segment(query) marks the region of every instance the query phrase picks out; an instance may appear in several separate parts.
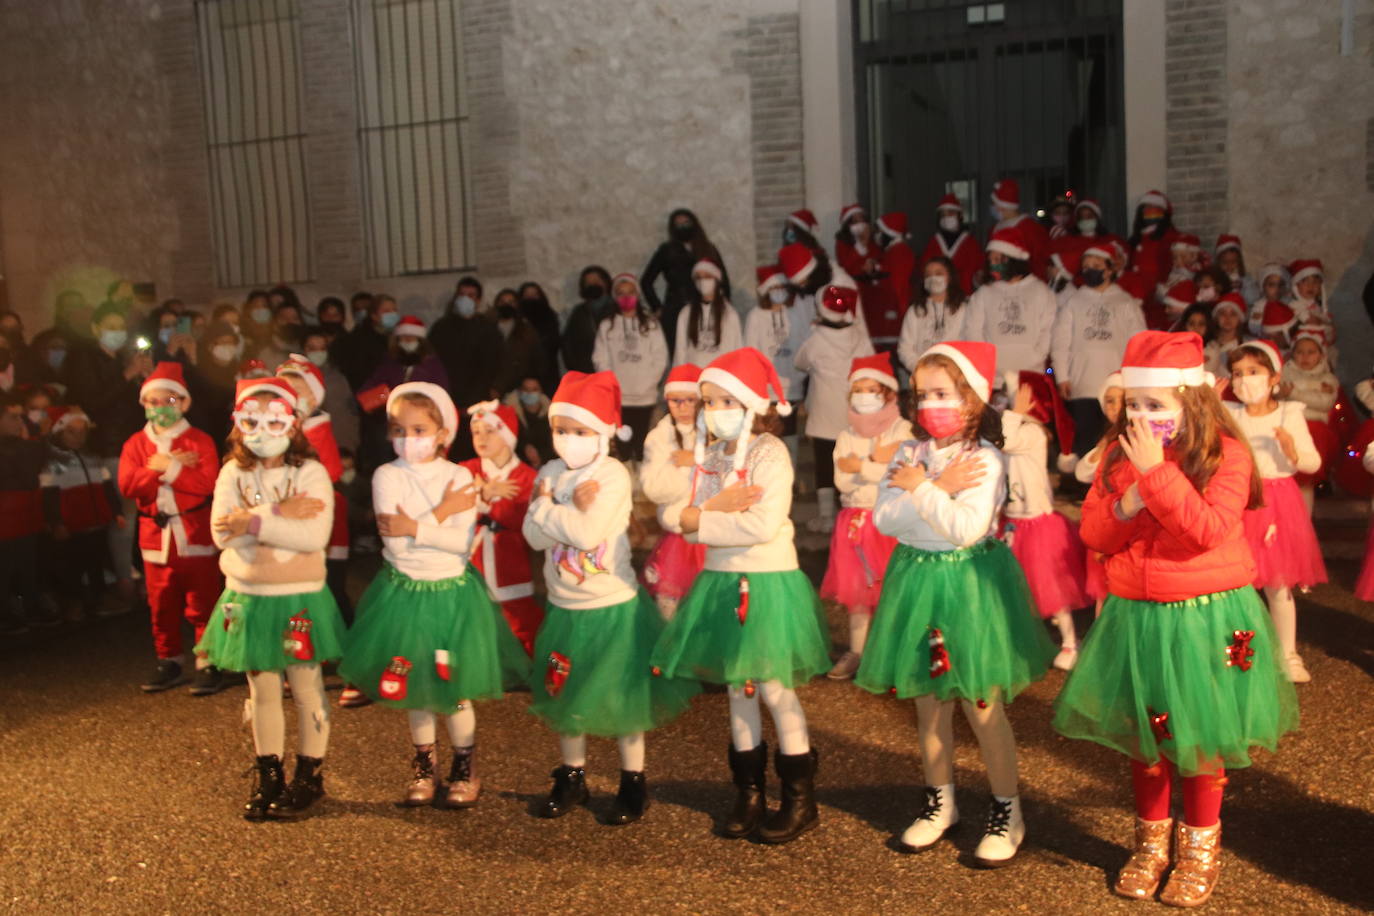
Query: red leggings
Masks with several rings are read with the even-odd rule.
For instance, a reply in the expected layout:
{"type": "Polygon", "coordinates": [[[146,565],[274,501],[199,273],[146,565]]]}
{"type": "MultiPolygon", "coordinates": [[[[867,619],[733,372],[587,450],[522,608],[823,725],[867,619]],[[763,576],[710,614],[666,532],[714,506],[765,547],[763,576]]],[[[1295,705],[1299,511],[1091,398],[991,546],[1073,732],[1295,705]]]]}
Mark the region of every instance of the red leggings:
{"type": "MultiPolygon", "coordinates": [[[[1156,821],[1169,819],[1171,809],[1171,783],[1174,767],[1167,759],[1162,758],[1157,764],[1151,766],[1132,760],[1132,778],[1137,814],[1143,820],[1156,821]]],[[[1224,768],[1218,766],[1215,772],[1182,778],[1184,817],[1185,823],[1193,827],[1209,827],[1218,823],[1226,777],[1224,768]]]]}

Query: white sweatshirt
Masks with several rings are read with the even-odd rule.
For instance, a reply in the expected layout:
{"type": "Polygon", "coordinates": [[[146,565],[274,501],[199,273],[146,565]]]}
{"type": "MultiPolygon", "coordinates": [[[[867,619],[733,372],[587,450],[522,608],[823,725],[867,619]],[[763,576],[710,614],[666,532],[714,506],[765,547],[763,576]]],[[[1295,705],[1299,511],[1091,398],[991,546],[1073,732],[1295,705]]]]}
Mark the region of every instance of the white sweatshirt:
{"type": "Polygon", "coordinates": [[[659,398],[659,385],[668,362],[668,347],[661,328],[656,320],[650,319],[646,329],[641,331],[637,316],[633,313],[626,315],[617,310],[616,314],[607,317],[598,325],[593,352],[593,363],[596,371],[614,371],[621,388],[623,405],[637,407],[655,405],[659,398]]]}
{"type": "Polygon", "coordinates": [[[372,479],[373,510],[379,514],[396,514],[398,506],[418,524],[415,537],[383,537],[383,558],[400,572],[412,579],[423,581],[433,581],[457,577],[465,572],[472,547],[477,506],[438,522],[433,513],[449,487],[456,491],[472,483],[473,477],[469,470],[442,458],[415,465],[398,458],[377,468],[372,479]]]}
{"type": "Polygon", "coordinates": [[[1327,422],[1338,397],[1340,382],[1324,363],[1314,370],[1304,370],[1291,361],[1284,364],[1280,373],[1281,381],[1291,383],[1290,399],[1301,402],[1304,406],[1306,419],[1318,422],[1327,422]]]}
{"type": "Polygon", "coordinates": [[[807,374],[795,367],[795,357],[811,330],[815,312],[795,303],[790,307],[784,305],[773,308],[754,307],[746,317],[743,345],[757,348],[772,361],[786,389],[787,397],[792,398],[801,392],[807,374]]]}
{"type": "Polygon", "coordinates": [[[964,329],[969,310],[966,301],[951,316],[944,303],[928,301],[925,306],[925,314],[918,314],[918,308],[914,305],[908,308],[901,327],[897,348],[898,359],[909,372],[913,372],[916,362],[929,347],[947,341],[964,339],[964,329]]]}
{"type": "Polygon", "coordinates": [[[211,509],[212,521],[240,508],[247,508],[260,520],[258,533],[229,538],[219,531],[213,531],[214,544],[221,549],[220,567],[225,576],[227,588],[247,594],[273,596],[315,592],[325,587],[325,550],[333,525],[334,490],[324,467],[316,460],[308,460],[298,467],[285,466],[266,470],[256,467],[243,470],[234,459],[224,464],[217,478],[211,509]],[[277,503],[291,495],[303,495],[323,501],[325,507],[311,519],[290,519],[273,512],[277,503]]]}
{"type": "Polygon", "coordinates": [[[1131,296],[1114,283],[1101,290],[1081,286],[1071,295],[1053,322],[1051,353],[1056,383],[1069,383],[1071,398],[1095,400],[1109,374],[1120,369],[1127,342],[1135,334],[1146,329],[1143,313],[1131,296]]]}
{"type": "Polygon", "coordinates": [[[904,442],[889,469],[923,463],[931,476],[911,492],[892,486],[886,479],[880,487],[873,518],[878,530],[913,548],[931,551],[947,551],[971,546],[996,533],[998,513],[1006,497],[1006,478],[1003,454],[989,443],[982,442],[975,452],[987,470],[979,482],[951,497],[932,482],[948,464],[968,448],[964,443],[954,443],[942,449],[936,448],[933,440],[904,442]]]}
{"type": "Polygon", "coordinates": [[[1008,409],[1002,415],[1004,441],[1003,452],[1007,460],[1007,500],[1004,512],[1007,518],[1018,519],[1034,518],[1054,512],[1053,493],[1047,468],[1048,436],[1041,423],[1008,409]]]}
{"type": "Polygon", "coordinates": [[[531,549],[545,551],[544,576],[550,603],[568,610],[594,609],[623,603],[635,598],[638,590],[626,533],[632,507],[630,475],[622,463],[610,458],[603,458],[577,470],[569,470],[561,459],[550,460],[540,471],[534,483],[532,500],[521,530],[531,549]],[[573,491],[579,483],[595,480],[600,488],[585,513],[573,505],[573,491]],[[545,480],[552,481],[552,496],[539,496],[545,480]]]}
{"type": "MultiPolygon", "coordinates": [[[[711,345],[715,339],[714,327],[711,322],[711,307],[705,305],[701,306],[702,318],[698,333],[698,343],[695,347],[690,343],[689,332],[692,304],[685,305],[678,315],[676,331],[675,366],[690,363],[704,368],[717,357],[739,348],[742,344],[741,324],[738,313],[730,302],[726,301],[722,315],[720,341],[718,346],[711,345]]],[[[657,392],[649,403],[655,403],[658,396],[657,392]]]]}
{"type": "Polygon", "coordinates": [[[1057,309],[1056,298],[1043,281],[1033,276],[1027,276],[1014,283],[1000,280],[980,287],[971,298],[964,331],[968,339],[992,342],[997,348],[997,379],[1001,379],[1009,372],[1029,371],[1042,372],[1050,351],[1051,335],[1057,309]]]}
{"type": "Polygon", "coordinates": [[[1251,416],[1244,410],[1244,405],[1224,402],[1243,434],[1247,437],[1254,457],[1256,471],[1262,479],[1290,477],[1297,473],[1314,473],[1320,466],[1321,461],[1304,418],[1302,404],[1296,401],[1281,401],[1277,410],[1261,416],[1251,416]],[[1292,436],[1298,457],[1296,465],[1289,461],[1274,434],[1274,430],[1281,426],[1292,436]]]}
{"type": "Polygon", "coordinates": [[[867,332],[856,323],[841,328],[816,324],[796,355],[795,366],[809,374],[810,380],[806,403],[807,408],[806,435],[815,438],[835,440],[848,424],[849,377],[852,361],[856,357],[872,355],[874,350],[867,332]]]}
{"type": "Polygon", "coordinates": [[[835,469],[834,474],[835,483],[843,507],[871,509],[876,503],[879,484],[886,473],[888,465],[870,460],[873,451],[880,446],[907,441],[913,436],[911,422],[899,416],[888,428],[877,437],[872,439],[859,436],[852,428],[845,429],[839,435],[834,452],[835,469]],[[855,473],[841,471],[838,465],[839,459],[852,455],[864,458],[861,470],[855,473]]]}
{"type": "Polygon", "coordinates": [[[644,459],[640,469],[640,481],[645,497],[656,504],[658,521],[664,530],[681,534],[680,519],[681,511],[689,504],[693,466],[679,467],[673,464],[673,454],[681,448],[690,451],[695,447],[696,430],[695,424],[682,431],[683,446],[678,446],[673,418],[667,414],[647,434],[644,446],[644,459]]]}
{"type": "MultiPolygon", "coordinates": [[[[698,530],[685,535],[687,542],[707,545],[705,569],[728,572],[771,572],[798,569],[793,526],[790,517],[794,473],[787,448],[779,438],[767,433],[750,439],[743,469],[743,485],[763,488],[761,501],[741,512],[701,511],[698,530]]],[[[734,456],[725,454],[726,442],[716,442],[708,448],[700,472],[694,504],[700,506],[723,489],[742,481],[733,468],[734,456]]]]}

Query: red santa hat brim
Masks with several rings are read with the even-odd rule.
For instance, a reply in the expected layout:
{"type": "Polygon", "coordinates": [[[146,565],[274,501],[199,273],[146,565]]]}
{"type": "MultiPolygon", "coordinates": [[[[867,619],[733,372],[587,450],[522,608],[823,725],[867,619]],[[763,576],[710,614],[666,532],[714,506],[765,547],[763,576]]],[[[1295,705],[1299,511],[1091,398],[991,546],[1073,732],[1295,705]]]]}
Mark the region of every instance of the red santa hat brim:
{"type": "Polygon", "coordinates": [[[397,336],[409,336],[423,338],[427,336],[427,330],[424,324],[418,319],[409,318],[403,320],[397,324],[392,333],[397,336]]]}
{"type": "Polygon", "coordinates": [[[713,384],[725,390],[757,416],[764,415],[772,402],[767,393],[770,386],[777,398],[777,414],[784,417],[792,414],[792,406],[787,400],[775,367],[768,358],[755,348],[743,347],[720,356],[702,371],[700,385],[713,384]]]}
{"type": "Polygon", "coordinates": [[[1305,264],[1296,268],[1292,273],[1290,283],[1295,286],[1303,280],[1313,276],[1324,277],[1323,271],[1321,266],[1316,264],[1305,264]]]}
{"type": "Polygon", "coordinates": [[[860,204],[855,203],[845,206],[842,210],[840,216],[840,222],[843,224],[855,216],[865,216],[866,212],[860,204]]]}
{"type": "Polygon", "coordinates": [[[702,371],[700,367],[690,363],[685,363],[675,367],[669,372],[664,387],[665,394],[679,393],[694,394],[699,394],[699,384],[702,371]]]}
{"type": "Polygon", "coordinates": [[[1084,258],[1092,256],[1101,258],[1105,260],[1110,264],[1114,264],[1116,259],[1113,251],[1106,246],[1092,245],[1083,251],[1081,257],[1084,258]]]}
{"type": "Polygon", "coordinates": [[[286,402],[294,409],[297,404],[297,397],[295,391],[285,379],[270,376],[261,378],[241,380],[237,385],[234,405],[238,407],[250,398],[265,395],[275,399],[280,399],[286,402]]]}
{"type": "Polygon", "coordinates": [[[723,279],[723,272],[720,265],[709,259],[701,259],[695,263],[692,269],[692,275],[704,274],[713,277],[718,280],[723,279]]]}
{"type": "Polygon", "coordinates": [[[94,425],[90,418],[81,407],[74,405],[70,406],[60,406],[47,408],[51,424],[51,432],[56,433],[79,421],[84,421],[89,425],[94,425]]]}
{"type": "Polygon", "coordinates": [[[1237,349],[1247,349],[1263,355],[1266,359],[1274,373],[1280,372],[1282,368],[1282,360],[1278,349],[1271,342],[1260,340],[1247,340],[1238,344],[1237,349]]]}
{"type": "Polygon", "coordinates": [[[766,294],[772,289],[786,284],[788,279],[779,267],[774,266],[766,268],[761,268],[758,273],[757,293],[761,296],[766,294]]]}
{"type": "Polygon", "coordinates": [[[164,362],[156,365],[153,371],[140,386],[140,398],[153,390],[167,390],[180,397],[189,397],[189,392],[184,382],[184,375],[180,364],[173,362],[164,362]]]}
{"type": "Polygon", "coordinates": [[[1138,206],[1143,207],[1150,206],[1159,208],[1168,212],[1172,211],[1171,203],[1167,197],[1162,192],[1155,190],[1151,190],[1142,195],[1138,202],[1138,206]]]}
{"type": "Polygon", "coordinates": [[[494,400],[476,403],[466,409],[472,423],[482,422],[491,426],[509,448],[515,449],[517,440],[516,432],[512,427],[506,414],[513,413],[510,407],[501,404],[494,400]]]}
{"type": "Polygon", "coordinates": [[[1209,374],[1205,371],[1202,342],[1199,336],[1190,332],[1143,331],[1136,334],[1128,341],[1121,370],[1125,388],[1165,388],[1205,385],[1209,374]]]}
{"type": "Polygon", "coordinates": [[[440,414],[445,432],[444,445],[450,445],[459,430],[459,418],[457,409],[447,391],[439,385],[428,382],[406,382],[391,390],[388,395],[386,405],[386,413],[390,415],[394,402],[407,395],[415,395],[422,396],[433,402],[440,414]]]}
{"type": "Polygon", "coordinates": [[[986,375],[978,369],[966,353],[951,343],[939,343],[927,349],[921,358],[937,355],[946,357],[955,363],[971,388],[986,403],[991,399],[992,383],[990,375],[986,375]]]}
{"type": "Polygon", "coordinates": [[[896,376],[891,367],[891,359],[885,354],[879,354],[873,357],[861,357],[853,360],[848,380],[851,385],[856,381],[862,379],[870,379],[894,391],[899,391],[899,386],[896,376]]]}
{"type": "Polygon", "coordinates": [[[1212,310],[1212,314],[1214,318],[1223,311],[1233,311],[1240,319],[1245,319],[1247,312],[1238,295],[1233,293],[1229,293],[1216,302],[1212,310]]]}
{"type": "Polygon", "coordinates": [[[549,418],[562,417],[572,420],[592,429],[602,436],[628,441],[632,433],[628,426],[613,426],[599,418],[594,412],[578,404],[566,401],[553,401],[549,407],[549,418]]]}
{"type": "Polygon", "coordinates": [[[788,215],[787,222],[814,235],[818,227],[814,215],[808,210],[798,210],[788,215]]]}
{"type": "Polygon", "coordinates": [[[1218,240],[1215,249],[1215,254],[1218,255],[1225,251],[1232,250],[1241,250],[1241,242],[1238,237],[1230,235],[1222,235],[1218,240]]]}
{"type": "Polygon", "coordinates": [[[1075,208],[1075,212],[1080,209],[1088,209],[1092,211],[1099,220],[1102,216],[1102,211],[1100,206],[1096,200],[1092,199],[1083,199],[1076,202],[1075,208]]]}
{"type": "Polygon", "coordinates": [[[995,237],[985,246],[988,252],[999,252],[1010,258],[1021,260],[1028,260],[1030,256],[1029,251],[1025,248],[1008,239],[995,237]]]}
{"type": "Polygon", "coordinates": [[[305,382],[317,406],[323,402],[325,391],[321,375],[317,367],[301,354],[291,354],[290,358],[276,369],[276,374],[281,377],[285,377],[293,375],[302,378],[305,382]]]}

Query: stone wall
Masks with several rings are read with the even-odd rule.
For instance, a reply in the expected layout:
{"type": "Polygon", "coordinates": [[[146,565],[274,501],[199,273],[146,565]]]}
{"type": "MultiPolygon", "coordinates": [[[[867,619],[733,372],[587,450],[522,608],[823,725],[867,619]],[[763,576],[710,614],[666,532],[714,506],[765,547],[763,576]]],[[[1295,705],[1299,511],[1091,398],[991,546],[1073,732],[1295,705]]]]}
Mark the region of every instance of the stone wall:
{"type": "Polygon", "coordinates": [[[1175,209],[1174,223],[1201,236],[1208,245],[1228,225],[1227,196],[1229,163],[1227,152],[1227,0],[1167,0],[1164,78],[1166,89],[1167,192],[1175,209]]]}

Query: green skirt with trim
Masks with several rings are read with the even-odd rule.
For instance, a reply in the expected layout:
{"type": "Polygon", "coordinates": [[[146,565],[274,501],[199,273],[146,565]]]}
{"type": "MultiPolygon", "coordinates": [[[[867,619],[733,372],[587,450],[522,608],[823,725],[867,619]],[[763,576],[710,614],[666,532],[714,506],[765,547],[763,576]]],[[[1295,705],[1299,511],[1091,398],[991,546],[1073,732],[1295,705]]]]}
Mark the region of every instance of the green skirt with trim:
{"type": "Polygon", "coordinates": [[[958,699],[1007,702],[1046,673],[1057,651],[1034,608],[1024,573],[1006,544],[991,537],[970,547],[948,551],[926,551],[899,543],[887,565],[882,593],[855,682],[873,693],[894,693],[901,698],[932,695],[941,700],[958,699]]]}
{"type": "Polygon", "coordinates": [[[315,592],[275,596],[252,595],[226,589],[219,599],[195,651],[217,668],[241,672],[264,671],[282,671],[290,665],[319,663],[340,658],[345,637],[345,625],[332,595],[326,587],[315,592]]]}

